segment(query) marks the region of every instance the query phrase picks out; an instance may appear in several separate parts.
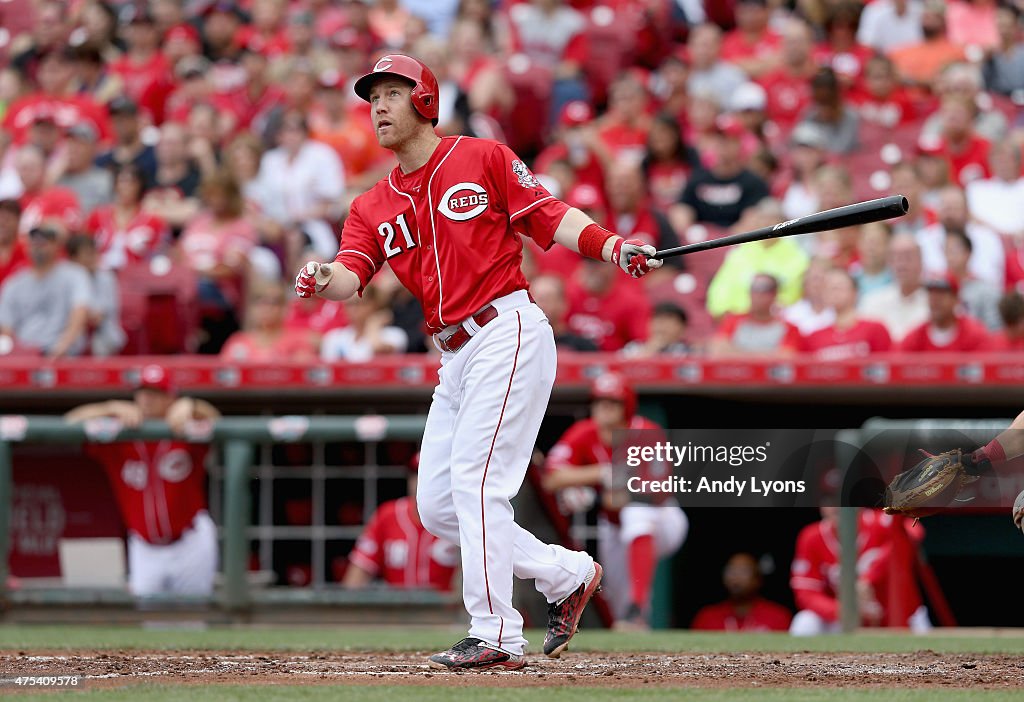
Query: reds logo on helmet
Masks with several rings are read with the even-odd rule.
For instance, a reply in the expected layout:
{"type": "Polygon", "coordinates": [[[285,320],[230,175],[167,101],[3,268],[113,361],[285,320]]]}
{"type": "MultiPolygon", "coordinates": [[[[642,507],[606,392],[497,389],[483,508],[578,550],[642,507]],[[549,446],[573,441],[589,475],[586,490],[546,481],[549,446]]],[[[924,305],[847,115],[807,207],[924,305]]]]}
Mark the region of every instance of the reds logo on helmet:
{"type": "Polygon", "coordinates": [[[485,189],[477,183],[469,182],[461,182],[449,188],[442,196],[437,210],[447,218],[454,221],[468,221],[482,214],[487,208],[489,204],[489,196],[485,189]]]}

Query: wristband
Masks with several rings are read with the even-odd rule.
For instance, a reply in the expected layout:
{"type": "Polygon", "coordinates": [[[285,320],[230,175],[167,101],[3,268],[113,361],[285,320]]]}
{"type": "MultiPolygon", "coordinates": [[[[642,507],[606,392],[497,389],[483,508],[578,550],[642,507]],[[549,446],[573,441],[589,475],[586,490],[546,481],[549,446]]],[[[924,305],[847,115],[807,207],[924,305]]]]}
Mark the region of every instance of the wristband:
{"type": "Polygon", "coordinates": [[[578,240],[579,253],[583,256],[589,258],[604,261],[603,254],[604,243],[615,234],[606,230],[595,223],[591,223],[584,228],[580,234],[578,240]]]}
{"type": "Polygon", "coordinates": [[[984,456],[984,458],[991,462],[1001,462],[1006,460],[1006,455],[1004,447],[998,442],[998,439],[993,439],[985,446],[979,449],[976,453],[984,456]]]}

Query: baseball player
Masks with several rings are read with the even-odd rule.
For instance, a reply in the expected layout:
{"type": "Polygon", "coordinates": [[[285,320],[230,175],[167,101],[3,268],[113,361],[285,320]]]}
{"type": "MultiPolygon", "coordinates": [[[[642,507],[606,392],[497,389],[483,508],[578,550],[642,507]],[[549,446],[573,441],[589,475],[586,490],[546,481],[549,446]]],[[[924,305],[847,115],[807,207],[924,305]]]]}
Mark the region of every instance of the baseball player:
{"type": "MultiPolygon", "coordinates": [[[[370,584],[376,576],[389,586],[397,588],[422,588],[450,592],[459,560],[458,548],[450,543],[439,539],[425,530],[419,518],[414,498],[408,496],[386,502],[380,505],[360,536],[348,558],[348,565],[342,583],[345,588],[360,588],[370,584]]],[[[418,453],[409,464],[408,493],[412,497],[416,494],[418,462],[418,453]]]]}
{"type": "MultiPolygon", "coordinates": [[[[129,533],[128,542],[129,585],[133,594],[139,597],[164,593],[208,596],[212,593],[218,553],[216,527],[207,511],[205,461],[209,445],[176,440],[122,441],[84,444],[86,452],[102,464],[113,489],[129,533]]],[[[151,364],[142,370],[140,382],[131,401],[114,400],[79,406],[65,415],[67,421],[76,423],[112,417],[125,427],[136,427],[144,420],[165,419],[176,433],[181,433],[189,422],[196,420],[216,420],[221,414],[206,401],[185,397],[177,398],[166,369],[151,364]]]]}
{"type": "Polygon", "coordinates": [[[343,230],[339,252],[332,264],[306,263],[296,278],[296,294],[342,300],[360,292],[385,263],[419,300],[435,345],[441,352],[440,381],[434,392],[422,444],[417,504],[423,524],[433,535],[461,545],[464,602],[472,620],[468,637],[429,659],[434,667],[465,669],[524,667],[523,617],[512,605],[512,575],[533,580],[549,604],[549,622],[543,648],[546,655],[558,658],[575,632],[582,611],[600,584],[602,569],[586,554],[543,543],[515,523],[511,503],[524,479],[555,376],[556,352],[549,321],[530,299],[527,282],[521,271],[523,233],[547,250],[556,242],[590,258],[610,262],[637,278],[660,266],[653,247],[612,234],[583,214],[554,198],[509,148],[493,141],[458,136],[439,138],[434,131],[438,115],[438,83],[428,68],[415,58],[394,54],[382,57],[354,86],[356,94],[370,103],[372,124],[379,144],[395,153],[399,166],[353,202],[343,230]]]}
{"type": "MultiPolygon", "coordinates": [[[[561,503],[571,502],[582,487],[601,492],[601,512],[598,522],[598,542],[599,558],[608,568],[605,574],[604,586],[619,628],[646,629],[652,580],[658,560],[676,552],[684,542],[688,528],[687,517],[676,501],[666,492],[651,496],[660,498],[651,504],[629,499],[629,493],[614,489],[623,480],[612,478],[613,446],[616,432],[641,430],[662,432],[657,424],[636,414],[636,394],[620,374],[609,373],[596,378],[591,389],[592,408],[590,418],[578,421],[568,429],[547,455],[544,485],[548,489],[562,492],[561,503]]],[[[576,505],[589,508],[586,499],[576,505]]]]}

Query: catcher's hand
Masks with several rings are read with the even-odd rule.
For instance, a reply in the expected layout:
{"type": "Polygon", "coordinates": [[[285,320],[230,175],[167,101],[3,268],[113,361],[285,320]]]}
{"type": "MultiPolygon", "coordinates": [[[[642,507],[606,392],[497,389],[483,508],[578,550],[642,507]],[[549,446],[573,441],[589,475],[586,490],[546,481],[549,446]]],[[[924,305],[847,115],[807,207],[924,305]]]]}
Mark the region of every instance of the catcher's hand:
{"type": "Polygon", "coordinates": [[[884,511],[888,514],[896,514],[919,518],[933,514],[952,503],[965,485],[977,479],[976,466],[970,455],[958,449],[933,455],[920,451],[927,457],[912,468],[897,475],[886,489],[884,500],[884,511]]]}

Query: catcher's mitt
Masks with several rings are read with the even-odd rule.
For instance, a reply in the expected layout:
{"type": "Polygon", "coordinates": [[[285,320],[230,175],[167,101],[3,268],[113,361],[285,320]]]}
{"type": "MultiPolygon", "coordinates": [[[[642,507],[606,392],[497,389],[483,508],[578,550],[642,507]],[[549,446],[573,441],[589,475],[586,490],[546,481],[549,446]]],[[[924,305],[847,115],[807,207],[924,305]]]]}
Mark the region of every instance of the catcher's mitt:
{"type": "Polygon", "coordinates": [[[884,511],[888,514],[897,514],[917,518],[934,514],[954,501],[963,486],[977,479],[972,458],[958,448],[935,455],[922,451],[926,458],[912,468],[897,475],[886,490],[884,500],[884,511]]]}

